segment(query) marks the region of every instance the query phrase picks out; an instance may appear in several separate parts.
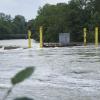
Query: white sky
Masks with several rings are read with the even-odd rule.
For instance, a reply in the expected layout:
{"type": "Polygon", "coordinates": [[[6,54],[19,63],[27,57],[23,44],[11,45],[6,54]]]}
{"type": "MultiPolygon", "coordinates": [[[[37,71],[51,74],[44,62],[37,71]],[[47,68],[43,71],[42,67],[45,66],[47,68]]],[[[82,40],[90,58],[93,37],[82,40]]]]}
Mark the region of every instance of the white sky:
{"type": "Polygon", "coordinates": [[[10,14],[13,18],[15,15],[21,15],[26,16],[24,17],[28,20],[36,17],[38,8],[41,6],[41,7],[45,4],[47,3],[54,4],[62,2],[60,3],[65,2],[66,3],[69,1],[67,0],[0,0],[0,12],[2,12],[6,14],[10,14]]]}

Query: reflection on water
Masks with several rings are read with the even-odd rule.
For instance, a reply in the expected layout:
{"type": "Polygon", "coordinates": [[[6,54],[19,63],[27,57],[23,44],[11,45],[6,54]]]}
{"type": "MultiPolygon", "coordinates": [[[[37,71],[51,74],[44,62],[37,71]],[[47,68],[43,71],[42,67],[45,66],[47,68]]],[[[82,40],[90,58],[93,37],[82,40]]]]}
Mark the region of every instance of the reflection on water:
{"type": "MultiPolygon", "coordinates": [[[[0,50],[0,100],[2,100],[2,98],[4,94],[11,85],[10,80],[11,77],[16,73],[24,68],[28,66],[35,66],[36,69],[35,72],[30,79],[29,79],[15,87],[12,93],[8,98],[8,100],[13,100],[16,96],[20,97],[21,96],[28,96],[33,98],[36,100],[99,100],[100,96],[100,48],[95,49],[93,46],[89,46],[85,48],[83,47],[74,47],[68,48],[70,47],[58,48],[46,48],[40,49],[37,43],[33,43],[33,48],[31,49],[26,49],[6,50],[0,50]]],[[[17,45],[17,39],[15,42],[16,42],[17,45]]]]}

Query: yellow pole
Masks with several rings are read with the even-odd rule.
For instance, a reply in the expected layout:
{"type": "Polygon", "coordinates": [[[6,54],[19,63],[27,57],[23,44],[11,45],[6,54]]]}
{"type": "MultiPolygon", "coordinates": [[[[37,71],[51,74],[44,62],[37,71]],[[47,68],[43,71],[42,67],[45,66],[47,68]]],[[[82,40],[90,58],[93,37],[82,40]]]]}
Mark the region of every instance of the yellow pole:
{"type": "Polygon", "coordinates": [[[43,48],[43,27],[41,25],[40,30],[40,48],[43,48]]]}
{"type": "Polygon", "coordinates": [[[31,32],[32,31],[28,30],[28,48],[31,48],[32,47],[31,42],[31,32]]]}
{"type": "Polygon", "coordinates": [[[83,29],[84,33],[84,46],[86,46],[86,45],[87,39],[86,41],[87,33],[87,29],[85,28],[83,29]]]}
{"type": "Polygon", "coordinates": [[[95,47],[98,47],[98,34],[99,30],[98,32],[98,27],[96,27],[95,30],[95,47]]]}

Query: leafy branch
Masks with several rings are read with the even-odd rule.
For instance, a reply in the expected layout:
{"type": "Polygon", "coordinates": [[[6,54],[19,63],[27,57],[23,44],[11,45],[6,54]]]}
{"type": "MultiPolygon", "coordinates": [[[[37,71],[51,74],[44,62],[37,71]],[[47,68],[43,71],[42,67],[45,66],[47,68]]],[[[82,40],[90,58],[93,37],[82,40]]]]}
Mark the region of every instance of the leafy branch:
{"type": "MultiPolygon", "coordinates": [[[[23,82],[23,81],[31,76],[35,69],[34,67],[30,67],[26,68],[23,70],[19,72],[11,79],[12,87],[10,88],[9,89],[6,94],[2,100],[6,100],[7,98],[10,94],[15,86],[20,83],[23,82]]],[[[15,100],[33,100],[33,99],[26,97],[23,97],[14,99],[15,100]]]]}

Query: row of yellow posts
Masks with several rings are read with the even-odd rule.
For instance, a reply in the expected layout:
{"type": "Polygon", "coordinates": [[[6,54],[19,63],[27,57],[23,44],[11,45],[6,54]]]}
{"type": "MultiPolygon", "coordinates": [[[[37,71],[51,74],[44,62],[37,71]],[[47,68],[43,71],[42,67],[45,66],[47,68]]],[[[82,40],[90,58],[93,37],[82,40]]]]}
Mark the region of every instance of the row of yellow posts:
{"type": "MultiPolygon", "coordinates": [[[[99,32],[99,28],[97,26],[95,29],[95,47],[98,47],[99,42],[98,38],[99,32]]],[[[87,44],[87,29],[85,28],[83,29],[84,33],[84,46],[88,45],[87,44]]]]}
{"type": "MultiPolygon", "coordinates": [[[[98,47],[98,42],[99,44],[98,37],[99,30],[97,26],[95,29],[95,47],[98,47]]],[[[43,27],[41,25],[40,30],[40,48],[43,48],[43,27]]],[[[31,36],[31,32],[32,31],[28,30],[28,48],[31,48],[32,47],[31,36]]],[[[87,42],[87,29],[85,28],[83,29],[84,35],[84,45],[86,48],[87,42]]]]}

